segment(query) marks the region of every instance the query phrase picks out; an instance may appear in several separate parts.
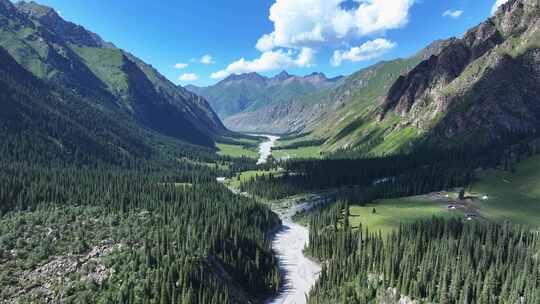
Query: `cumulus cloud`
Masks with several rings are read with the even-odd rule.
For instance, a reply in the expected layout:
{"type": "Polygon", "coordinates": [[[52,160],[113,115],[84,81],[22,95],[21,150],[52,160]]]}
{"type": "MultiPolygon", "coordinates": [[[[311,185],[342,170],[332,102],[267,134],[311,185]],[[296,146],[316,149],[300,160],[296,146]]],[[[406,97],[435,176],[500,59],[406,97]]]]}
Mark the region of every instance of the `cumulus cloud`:
{"type": "Polygon", "coordinates": [[[189,64],[183,63],[176,63],[174,66],[175,69],[184,69],[189,66],[187,65],[189,64]]]}
{"type": "Polygon", "coordinates": [[[495,14],[497,10],[499,7],[509,1],[507,0],[497,0],[493,6],[492,9],[491,13],[494,14],[495,14]]]}
{"type": "Polygon", "coordinates": [[[197,74],[193,73],[186,73],[182,75],[179,78],[180,81],[195,81],[199,79],[199,76],[197,74]]]}
{"type": "Polygon", "coordinates": [[[207,54],[203,56],[202,56],[200,60],[201,63],[204,64],[209,65],[215,63],[215,62],[212,56],[208,54],[207,54]]]}
{"type": "Polygon", "coordinates": [[[309,67],[313,65],[315,55],[315,51],[310,48],[303,48],[299,51],[290,50],[286,51],[282,49],[274,50],[263,52],[259,58],[252,60],[247,60],[243,58],[230,64],[226,69],[211,74],[211,78],[216,79],[224,78],[232,74],[239,74],[253,72],[266,72],[281,69],[296,67],[309,67]]]}
{"type": "Polygon", "coordinates": [[[397,46],[397,44],[388,40],[379,38],[374,40],[368,41],[364,43],[358,47],[353,47],[349,50],[345,51],[335,51],[332,58],[331,63],[334,66],[340,66],[343,61],[349,61],[354,62],[365,61],[373,59],[382,55],[397,46]]]}
{"type": "Polygon", "coordinates": [[[263,52],[279,47],[293,48],[310,47],[330,42],[343,42],[350,38],[357,38],[399,28],[407,24],[409,15],[409,9],[416,0],[354,0],[355,5],[346,9],[342,4],[345,0],[276,0],[270,10],[270,19],[274,25],[274,32],[261,36],[256,45],[257,49],[263,52]]]}
{"type": "Polygon", "coordinates": [[[442,15],[443,17],[447,17],[451,18],[456,19],[462,16],[463,12],[463,10],[446,10],[442,15]]]}

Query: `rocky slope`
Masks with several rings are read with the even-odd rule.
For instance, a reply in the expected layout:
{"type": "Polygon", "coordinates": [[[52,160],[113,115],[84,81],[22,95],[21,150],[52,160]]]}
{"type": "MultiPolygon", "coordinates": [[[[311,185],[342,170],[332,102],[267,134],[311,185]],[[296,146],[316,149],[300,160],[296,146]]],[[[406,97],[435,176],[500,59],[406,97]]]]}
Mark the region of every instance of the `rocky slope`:
{"type": "Polygon", "coordinates": [[[238,75],[232,75],[212,86],[204,88],[190,86],[186,88],[207,98],[214,109],[224,121],[226,126],[233,130],[248,132],[281,132],[294,128],[288,118],[304,109],[296,101],[306,96],[332,87],[339,83],[342,77],[329,79],[323,73],[315,73],[303,77],[291,75],[284,71],[271,78],[254,73],[250,73],[238,75]]]}
{"type": "Polygon", "coordinates": [[[104,41],[97,35],[80,26],[63,20],[54,9],[31,2],[21,2],[15,5],[7,0],[0,0],[0,47],[4,48],[18,63],[37,77],[50,84],[62,87],[80,97],[91,101],[95,106],[129,115],[144,127],[191,143],[212,146],[215,138],[226,131],[222,123],[204,99],[184,89],[177,87],[149,65],[132,55],[104,41]]]}
{"type": "Polygon", "coordinates": [[[499,8],[496,15],[470,30],[462,38],[448,40],[445,46],[418,65],[411,71],[397,80],[387,94],[378,118],[381,123],[391,120],[393,115],[399,117],[392,132],[398,133],[410,126],[417,131],[419,136],[443,146],[467,144],[480,146],[490,144],[512,134],[525,134],[536,133],[540,122],[540,35],[540,3],[536,0],[511,0],[499,8]]]}

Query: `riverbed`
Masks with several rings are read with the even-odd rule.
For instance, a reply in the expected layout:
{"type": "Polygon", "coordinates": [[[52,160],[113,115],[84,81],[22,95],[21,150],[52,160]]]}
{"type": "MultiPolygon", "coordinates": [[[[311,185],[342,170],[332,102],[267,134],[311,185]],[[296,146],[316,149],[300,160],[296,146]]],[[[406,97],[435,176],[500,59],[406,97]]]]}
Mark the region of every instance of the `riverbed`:
{"type": "Polygon", "coordinates": [[[257,163],[258,164],[265,164],[267,161],[272,152],[272,148],[273,148],[276,142],[280,137],[279,136],[267,135],[261,135],[267,138],[268,140],[260,144],[259,149],[259,159],[257,163]]]}
{"type": "Polygon", "coordinates": [[[282,272],[284,280],[283,288],[278,296],[268,301],[267,304],[305,304],[310,290],[315,283],[322,268],[318,264],[306,257],[303,252],[309,241],[309,230],[305,227],[295,223],[292,219],[293,215],[300,211],[311,208],[311,203],[304,203],[304,204],[293,206],[287,209],[277,211],[283,223],[282,227],[275,235],[272,242],[272,247],[278,259],[280,268],[282,272]]]}
{"type": "MultiPolygon", "coordinates": [[[[280,292],[277,296],[267,301],[267,304],[305,304],[307,300],[307,296],[311,288],[315,283],[321,270],[320,265],[309,259],[303,253],[304,248],[308,245],[309,239],[309,230],[305,227],[295,223],[292,219],[293,215],[300,211],[308,209],[312,207],[311,203],[307,202],[284,209],[275,210],[282,220],[282,226],[277,233],[273,236],[272,247],[277,257],[284,282],[280,292]]],[[[272,148],[280,137],[271,135],[264,135],[268,140],[260,144],[259,150],[260,156],[258,164],[265,164],[272,152],[272,148]]]]}

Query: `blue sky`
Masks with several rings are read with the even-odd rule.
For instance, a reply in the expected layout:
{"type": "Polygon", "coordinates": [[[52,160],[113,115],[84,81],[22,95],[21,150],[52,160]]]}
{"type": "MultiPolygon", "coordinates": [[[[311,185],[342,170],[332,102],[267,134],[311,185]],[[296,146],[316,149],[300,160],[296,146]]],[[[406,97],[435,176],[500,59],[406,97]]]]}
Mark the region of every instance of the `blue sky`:
{"type": "Polygon", "coordinates": [[[67,20],[80,24],[151,64],[172,81],[181,84],[210,85],[231,73],[255,71],[265,75],[273,75],[284,69],[293,74],[303,75],[315,72],[325,72],[328,76],[347,75],[378,61],[410,56],[434,40],[463,35],[466,30],[490,16],[496,0],[348,0],[340,5],[341,0],[233,0],[195,1],[191,0],[159,1],[137,0],[94,1],[82,0],[38,0],[39,3],[53,7],[67,20]],[[269,20],[271,7],[273,20],[269,20]]]}

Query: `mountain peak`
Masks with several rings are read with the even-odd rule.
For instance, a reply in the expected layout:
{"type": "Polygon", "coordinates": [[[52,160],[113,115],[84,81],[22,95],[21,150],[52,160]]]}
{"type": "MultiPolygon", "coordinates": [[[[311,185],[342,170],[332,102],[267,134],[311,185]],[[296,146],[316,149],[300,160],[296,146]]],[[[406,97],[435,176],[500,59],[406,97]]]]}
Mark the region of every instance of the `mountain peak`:
{"type": "Polygon", "coordinates": [[[288,79],[292,77],[294,77],[284,70],[278,74],[271,79],[278,81],[283,81],[288,79]]]}
{"type": "Polygon", "coordinates": [[[16,5],[19,11],[34,18],[39,19],[45,18],[56,19],[62,19],[57,12],[53,8],[41,5],[33,1],[28,2],[24,1],[20,1],[16,5]]]}
{"type": "Polygon", "coordinates": [[[42,25],[48,28],[67,41],[74,44],[92,47],[99,47],[114,48],[113,44],[104,41],[96,34],[87,30],[83,27],[65,20],[60,16],[56,10],[50,7],[42,5],[32,1],[28,2],[23,1],[16,3],[16,7],[19,12],[29,17],[39,21],[42,25]]]}
{"type": "Polygon", "coordinates": [[[320,72],[315,72],[313,73],[308,75],[304,78],[315,78],[323,80],[327,80],[328,79],[324,73],[320,72]]]}

